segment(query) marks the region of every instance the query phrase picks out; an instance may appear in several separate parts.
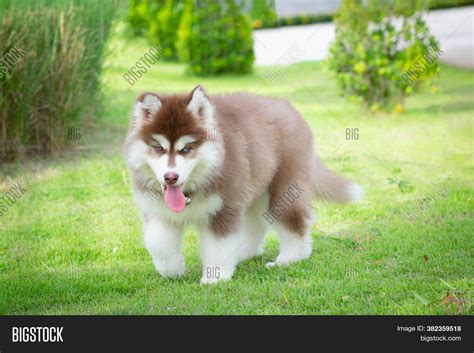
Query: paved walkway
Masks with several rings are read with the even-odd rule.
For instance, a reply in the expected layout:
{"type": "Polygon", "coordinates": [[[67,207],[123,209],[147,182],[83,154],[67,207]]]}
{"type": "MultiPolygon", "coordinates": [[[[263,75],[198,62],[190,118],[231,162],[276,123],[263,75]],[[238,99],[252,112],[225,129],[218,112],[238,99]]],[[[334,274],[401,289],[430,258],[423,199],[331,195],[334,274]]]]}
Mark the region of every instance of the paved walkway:
{"type": "MultiPolygon", "coordinates": [[[[335,27],[333,23],[323,23],[319,24],[300,26],[282,27],[274,29],[265,29],[254,31],[256,61],[257,65],[289,64],[297,62],[312,60],[323,60],[327,57],[329,46],[335,35],[335,27]]],[[[441,48],[444,52],[441,58],[442,62],[461,67],[474,69],[474,6],[432,11],[427,14],[426,20],[432,32],[440,43],[441,48]]]]}

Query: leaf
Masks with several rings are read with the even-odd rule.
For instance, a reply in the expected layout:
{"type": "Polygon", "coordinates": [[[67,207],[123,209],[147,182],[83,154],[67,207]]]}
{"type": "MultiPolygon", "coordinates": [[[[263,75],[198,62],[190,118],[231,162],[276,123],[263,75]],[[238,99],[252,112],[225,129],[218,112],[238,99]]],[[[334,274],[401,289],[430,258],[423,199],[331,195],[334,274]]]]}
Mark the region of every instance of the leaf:
{"type": "Polygon", "coordinates": [[[455,288],[447,282],[441,278],[440,277],[440,281],[444,284],[449,288],[454,290],[455,288]]]}
{"type": "Polygon", "coordinates": [[[414,187],[410,185],[410,183],[408,181],[404,180],[400,180],[398,184],[399,187],[402,192],[409,192],[413,191],[414,187]]]}
{"type": "Polygon", "coordinates": [[[396,180],[394,178],[390,177],[387,178],[387,183],[390,184],[398,184],[396,180]]]}
{"type": "Polygon", "coordinates": [[[413,291],[412,292],[416,299],[422,303],[424,305],[428,305],[429,303],[429,301],[425,298],[417,293],[413,291]]]}
{"type": "Polygon", "coordinates": [[[454,298],[450,292],[448,291],[446,294],[446,295],[440,304],[442,305],[446,305],[454,301],[454,298]]]}
{"type": "Polygon", "coordinates": [[[401,169],[397,167],[393,169],[392,172],[394,174],[400,174],[401,173],[401,169]]]}
{"type": "Polygon", "coordinates": [[[401,188],[405,187],[409,185],[409,182],[405,180],[400,180],[398,184],[400,188],[401,188]]]}

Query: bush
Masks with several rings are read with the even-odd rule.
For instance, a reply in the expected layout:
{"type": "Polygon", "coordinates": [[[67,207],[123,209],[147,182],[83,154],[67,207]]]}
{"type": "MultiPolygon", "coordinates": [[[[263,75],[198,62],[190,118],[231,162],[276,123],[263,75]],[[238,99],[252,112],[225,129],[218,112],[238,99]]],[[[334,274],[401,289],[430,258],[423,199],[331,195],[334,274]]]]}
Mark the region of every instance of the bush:
{"type": "Polygon", "coordinates": [[[330,22],[332,21],[332,15],[326,14],[321,14],[317,15],[302,15],[290,17],[284,17],[280,18],[276,21],[275,26],[282,26],[301,25],[317,23],[330,22]]]}
{"type": "Polygon", "coordinates": [[[191,29],[192,21],[194,15],[195,7],[195,0],[186,0],[183,12],[177,34],[177,39],[176,48],[179,60],[182,62],[189,62],[190,58],[189,51],[189,41],[191,29]]]}
{"type": "Polygon", "coordinates": [[[474,5],[474,0],[429,0],[429,8],[431,9],[448,8],[452,7],[465,6],[474,5]]]}
{"type": "Polygon", "coordinates": [[[140,36],[145,37],[153,44],[158,44],[163,51],[163,58],[169,60],[176,60],[178,56],[176,45],[177,45],[178,37],[177,29],[180,25],[182,15],[184,8],[185,0],[131,0],[130,5],[130,10],[127,19],[128,26],[131,30],[134,36],[140,36]]]}
{"type": "Polygon", "coordinates": [[[252,30],[248,18],[243,15],[241,11],[241,7],[235,4],[234,0],[226,0],[222,5],[221,2],[208,0],[201,0],[200,5],[196,10],[191,21],[189,40],[189,54],[190,66],[193,73],[200,75],[209,75],[225,73],[245,73],[250,71],[255,58],[253,50],[253,45],[252,30]]]}
{"type": "Polygon", "coordinates": [[[134,36],[144,36],[148,34],[153,15],[156,14],[156,11],[150,11],[150,0],[130,0],[130,8],[129,13],[126,20],[131,31],[134,36]]]}
{"type": "Polygon", "coordinates": [[[328,60],[329,68],[335,72],[338,83],[342,89],[343,94],[354,100],[362,102],[373,110],[395,110],[400,111],[403,107],[403,101],[406,96],[420,88],[423,83],[434,76],[439,70],[437,59],[440,54],[438,43],[430,33],[421,16],[422,5],[420,1],[392,1],[382,2],[371,0],[364,6],[360,0],[344,0],[335,17],[336,27],[336,38],[330,49],[330,56],[328,60]]]}
{"type": "Polygon", "coordinates": [[[68,128],[75,127],[77,122],[93,115],[100,102],[100,91],[99,76],[101,72],[103,51],[111,23],[115,5],[110,1],[98,2],[90,0],[63,2],[48,1],[34,2],[0,0],[0,102],[0,159],[12,159],[28,152],[47,153],[65,148],[67,141],[68,128]]]}
{"type": "Polygon", "coordinates": [[[263,28],[274,27],[278,18],[275,9],[275,0],[253,0],[250,13],[253,21],[253,28],[263,28]]]}
{"type": "Polygon", "coordinates": [[[165,0],[164,4],[151,19],[149,33],[151,42],[159,44],[163,51],[163,55],[164,59],[175,60],[178,58],[176,43],[178,38],[178,34],[177,30],[180,24],[180,21],[183,13],[185,2],[184,0],[165,0]]]}

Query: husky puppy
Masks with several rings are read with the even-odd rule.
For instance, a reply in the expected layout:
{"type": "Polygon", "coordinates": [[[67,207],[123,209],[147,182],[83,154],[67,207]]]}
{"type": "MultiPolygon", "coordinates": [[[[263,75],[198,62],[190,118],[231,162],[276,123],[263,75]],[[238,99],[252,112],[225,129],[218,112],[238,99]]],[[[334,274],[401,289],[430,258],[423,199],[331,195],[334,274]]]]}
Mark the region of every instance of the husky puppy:
{"type": "Polygon", "coordinates": [[[343,203],[358,199],[362,195],[360,187],[327,169],[317,156],[310,128],[293,106],[286,100],[239,93],[208,95],[200,85],[189,94],[171,95],[143,93],[137,99],[125,145],[125,155],[132,179],[135,198],[143,216],[144,243],[151,256],[156,270],[164,277],[182,276],[185,271],[185,260],[180,250],[185,226],[194,225],[199,231],[203,272],[201,283],[213,283],[231,278],[238,262],[262,254],[262,245],[269,226],[277,232],[280,240],[280,254],[267,266],[284,265],[307,259],[311,253],[312,199],[317,198],[343,203]]]}

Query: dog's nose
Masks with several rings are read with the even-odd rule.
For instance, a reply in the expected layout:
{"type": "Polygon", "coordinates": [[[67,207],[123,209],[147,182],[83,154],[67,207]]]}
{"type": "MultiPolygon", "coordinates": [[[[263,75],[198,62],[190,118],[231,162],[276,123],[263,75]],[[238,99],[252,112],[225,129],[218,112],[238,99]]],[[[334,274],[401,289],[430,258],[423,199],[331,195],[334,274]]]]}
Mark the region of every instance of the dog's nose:
{"type": "Polygon", "coordinates": [[[170,172],[168,172],[164,174],[164,178],[166,183],[172,185],[176,183],[178,181],[179,175],[176,173],[170,172]]]}

